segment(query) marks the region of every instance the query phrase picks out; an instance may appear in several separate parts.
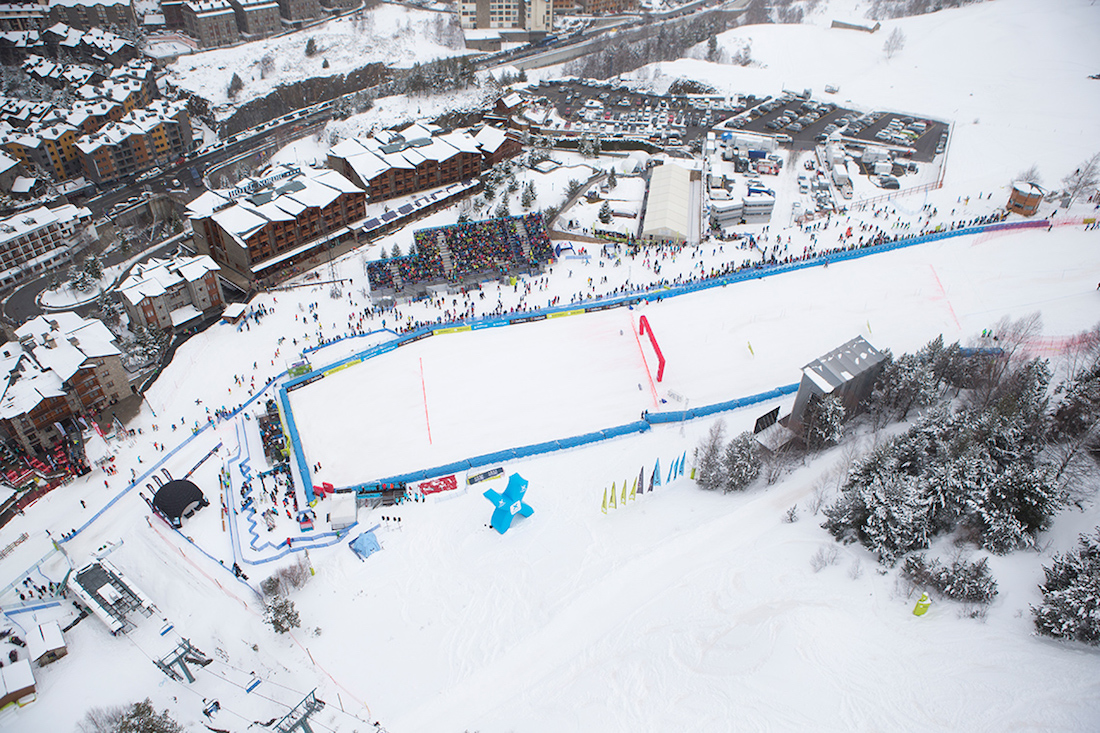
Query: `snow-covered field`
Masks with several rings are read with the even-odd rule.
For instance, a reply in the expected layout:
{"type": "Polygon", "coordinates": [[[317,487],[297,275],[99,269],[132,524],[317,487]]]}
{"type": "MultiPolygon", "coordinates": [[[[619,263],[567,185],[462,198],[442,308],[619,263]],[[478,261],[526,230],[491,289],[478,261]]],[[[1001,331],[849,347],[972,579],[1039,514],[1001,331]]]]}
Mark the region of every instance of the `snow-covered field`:
{"type": "Polygon", "coordinates": [[[340,18],[297,32],[228,48],[211,50],[185,56],[169,66],[170,80],[173,85],[203,97],[215,105],[240,104],[269,93],[278,86],[309,78],[341,75],[375,62],[404,67],[438,58],[464,54],[461,34],[455,35],[448,30],[451,15],[392,4],[382,4],[367,11],[340,18]],[[226,91],[234,74],[239,74],[245,88],[231,101],[226,91]],[[312,37],[318,50],[311,56],[305,55],[306,44],[312,37]],[[265,70],[265,57],[271,66],[265,70]]]}
{"type": "MultiPolygon", "coordinates": [[[[114,455],[119,475],[93,474],[38,501],[2,531],[2,546],[27,531],[29,539],[0,563],[0,585],[16,580],[50,547],[46,537],[82,527],[115,496],[119,499],[63,547],[76,566],[104,550],[151,598],[175,630],[161,637],[161,618],[144,619],[129,636],[114,637],[93,617],[68,632],[69,656],[37,672],[38,702],[0,714],[0,729],[69,732],[87,708],[150,698],[192,730],[246,731],[283,714],[313,688],[327,704],[313,730],[369,731],[378,720],[390,731],[949,730],[1093,731],[1100,720],[1100,652],[1033,636],[1029,606],[1038,602],[1043,565],[1100,522],[1095,495],[1059,515],[1037,553],[1017,553],[988,561],[1001,591],[984,619],[965,618],[960,607],[942,601],[919,619],[896,576],[860,547],[835,544],[808,507],[815,484],[844,461],[849,447],[826,451],[771,486],[726,496],[703,492],[686,476],[603,515],[603,492],[690,451],[715,421],[699,420],[503,466],[531,481],[526,499],[535,512],[502,537],[486,526],[493,506],[478,494],[498,480],[434,500],[361,512],[352,535],[375,526],[382,550],[362,562],[340,542],[308,554],[317,576],[293,595],[303,627],[281,637],[264,624],[258,596],[225,569],[239,559],[253,588],[285,560],[260,564],[248,553],[218,515],[220,468],[231,468],[230,501],[239,501],[242,437],[256,422],[236,417],[191,435],[210,410],[242,404],[299,357],[300,348],[357,327],[374,332],[464,306],[455,295],[362,317],[369,304],[361,260],[377,255],[378,244],[336,262],[337,274],[355,280],[337,300],[323,286],[263,294],[251,303],[272,312],[246,329],[220,324],[188,341],[149,392],[132,437],[106,445],[91,437],[90,455],[114,455]],[[128,479],[161,464],[178,477],[221,442],[223,447],[193,474],[213,504],[184,526],[192,545],[153,518],[128,479]],[[189,685],[172,682],[150,664],[183,636],[215,660],[189,685]],[[837,547],[837,562],[815,573],[809,560],[822,547],[837,547]],[[200,714],[204,698],[221,700],[222,711],[209,721],[200,714]],[[796,503],[801,521],[782,521],[796,503]]],[[[324,464],[316,479],[350,484],[389,471],[632,421],[640,411],[713,403],[796,381],[801,365],[858,334],[899,354],[938,335],[965,341],[1002,318],[1042,311],[1046,337],[1036,352],[1057,359],[1059,339],[1100,322],[1100,231],[1066,226],[959,238],[656,302],[644,308],[668,361],[665,381],[649,387],[654,355],[634,335],[639,311],[621,310],[427,339],[334,374],[291,395],[308,462],[324,464]]],[[[869,108],[895,107],[957,120],[944,189],[891,203],[892,213],[856,212],[819,233],[829,247],[844,226],[921,217],[921,206],[932,203],[943,221],[983,215],[1002,203],[1010,175],[1036,161],[1052,182],[1096,151],[1098,98],[1086,75],[1100,69],[1093,44],[1100,8],[1075,0],[1039,5],[1021,0],[996,1],[900,22],[909,44],[888,66],[879,58],[883,37],[848,32],[834,45],[819,27],[752,27],[754,58],[788,40],[791,57],[811,43],[818,54],[781,70],[778,53],[763,70],[720,67],[687,60],[670,65],[757,92],[830,83],[869,108]],[[1044,74],[993,94],[992,79],[1018,71],[1040,58],[1044,74]],[[994,199],[962,204],[961,199],[994,190],[994,199]]],[[[486,287],[477,308],[531,306],[657,277],[701,270],[761,253],[711,246],[664,259],[562,260],[543,279],[486,287]]],[[[386,337],[383,333],[329,345],[309,356],[322,367],[386,337]]],[[[730,433],[750,429],[758,415],[788,399],[724,415],[730,433]]],[[[28,625],[9,593],[0,598],[9,619],[28,625]]],[[[66,565],[55,555],[44,570],[58,579],[66,565]]],[[[771,230],[805,247],[804,234],[771,230]]],[[[1070,216],[1093,214],[1082,204],[1070,216]]]]}

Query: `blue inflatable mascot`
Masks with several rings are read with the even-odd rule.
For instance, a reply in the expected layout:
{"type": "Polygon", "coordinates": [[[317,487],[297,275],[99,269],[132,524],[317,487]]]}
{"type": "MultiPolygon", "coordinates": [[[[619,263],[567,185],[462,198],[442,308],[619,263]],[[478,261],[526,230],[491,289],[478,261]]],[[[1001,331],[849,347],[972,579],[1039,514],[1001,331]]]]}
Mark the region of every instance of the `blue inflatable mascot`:
{"type": "Polygon", "coordinates": [[[509,483],[503,494],[490,490],[485,491],[483,495],[488,499],[493,502],[496,508],[493,512],[490,525],[501,534],[506,533],[510,527],[516,513],[529,518],[533,513],[533,508],[523,501],[529,483],[518,474],[512,474],[509,478],[509,483]]]}

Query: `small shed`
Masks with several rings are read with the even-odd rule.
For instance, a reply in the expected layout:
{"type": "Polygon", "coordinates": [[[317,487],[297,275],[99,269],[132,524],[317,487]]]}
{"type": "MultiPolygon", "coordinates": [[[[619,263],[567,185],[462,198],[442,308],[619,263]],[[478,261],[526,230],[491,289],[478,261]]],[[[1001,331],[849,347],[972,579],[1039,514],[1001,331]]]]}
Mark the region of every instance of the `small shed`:
{"type": "Polygon", "coordinates": [[[28,633],[27,643],[30,659],[38,666],[44,666],[59,659],[67,654],[67,648],[59,625],[55,622],[50,622],[38,626],[28,633]]]}
{"type": "Polygon", "coordinates": [[[17,703],[36,693],[35,681],[30,663],[27,659],[22,659],[0,668],[0,709],[12,703],[17,703]]]}
{"type": "Polygon", "coordinates": [[[859,335],[848,342],[806,365],[802,371],[802,377],[787,427],[796,432],[800,432],[803,417],[812,398],[833,395],[840,397],[848,416],[858,412],[861,404],[869,395],[886,359],[884,355],[859,335]]]}
{"type": "Polygon", "coordinates": [[[1006,205],[1007,210],[1026,216],[1032,216],[1036,214],[1043,197],[1043,191],[1040,186],[1031,182],[1018,181],[1013,184],[1008,201],[1006,205]]]}
{"type": "Polygon", "coordinates": [[[236,323],[241,319],[246,309],[246,305],[239,303],[229,303],[224,309],[222,315],[223,320],[229,323],[236,323]]]}

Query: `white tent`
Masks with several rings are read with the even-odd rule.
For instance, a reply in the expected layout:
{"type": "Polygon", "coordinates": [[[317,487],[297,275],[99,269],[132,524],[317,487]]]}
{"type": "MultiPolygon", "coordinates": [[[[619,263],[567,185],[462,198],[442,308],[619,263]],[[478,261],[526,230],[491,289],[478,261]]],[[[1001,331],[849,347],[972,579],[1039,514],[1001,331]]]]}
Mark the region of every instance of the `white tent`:
{"type": "Polygon", "coordinates": [[[329,519],[332,529],[337,531],[355,524],[357,520],[357,513],[356,496],[354,492],[333,494],[329,501],[329,519]]]}
{"type": "Polygon", "coordinates": [[[690,172],[679,166],[668,162],[654,168],[651,176],[648,201],[644,221],[642,233],[643,238],[651,238],[671,240],[688,240],[690,225],[689,217],[690,172]]]}

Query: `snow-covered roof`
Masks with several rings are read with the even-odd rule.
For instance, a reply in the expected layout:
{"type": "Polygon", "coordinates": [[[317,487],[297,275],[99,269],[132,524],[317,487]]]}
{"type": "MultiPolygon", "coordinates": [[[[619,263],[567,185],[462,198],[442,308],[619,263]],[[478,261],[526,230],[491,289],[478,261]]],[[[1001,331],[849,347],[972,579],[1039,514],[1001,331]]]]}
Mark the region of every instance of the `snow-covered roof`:
{"type": "Polygon", "coordinates": [[[0,668],[0,681],[6,695],[27,690],[34,690],[35,682],[29,661],[24,658],[0,668]]]}
{"type": "Polygon", "coordinates": [[[209,272],[219,270],[217,265],[207,254],[193,257],[180,257],[169,259],[152,259],[146,263],[136,265],[120,286],[120,292],[130,303],[136,306],[146,297],[156,297],[165,293],[171,288],[182,283],[200,281],[209,272]]]}
{"type": "Polygon", "coordinates": [[[15,331],[21,347],[28,352],[42,369],[51,370],[63,382],[73,376],[88,359],[121,354],[114,344],[114,337],[102,322],[84,318],[72,312],[60,312],[46,316],[40,316],[28,322],[15,331]]]}
{"type": "Polygon", "coordinates": [[[65,644],[61,630],[57,622],[53,621],[33,627],[28,633],[26,638],[30,658],[36,661],[49,652],[65,648],[65,644]]]}
{"type": "Polygon", "coordinates": [[[171,323],[175,328],[183,325],[202,316],[202,311],[198,310],[193,304],[187,304],[170,312],[171,323]]]}
{"type": "Polygon", "coordinates": [[[522,105],[523,99],[518,93],[512,92],[500,98],[499,103],[510,110],[522,105]]]}
{"type": "Polygon", "coordinates": [[[344,194],[363,191],[337,172],[329,169],[300,168],[293,166],[281,165],[272,167],[256,178],[241,182],[237,188],[205,192],[188,205],[188,216],[193,219],[210,218],[244,247],[245,241],[271,221],[287,221],[295,218],[309,207],[324,208],[344,194]]]}
{"type": "Polygon", "coordinates": [[[492,153],[499,149],[503,145],[507,138],[507,133],[502,129],[489,125],[485,125],[474,137],[475,141],[482,150],[492,153]]]}
{"type": "MultiPolygon", "coordinates": [[[[143,108],[135,109],[116,122],[109,123],[95,132],[81,137],[76,141],[76,147],[89,155],[101,147],[118,145],[129,137],[148,134],[158,126],[164,124],[174,125],[179,124],[177,117],[186,107],[186,102],[158,99],[143,108]]],[[[139,82],[130,80],[127,84],[140,86],[139,82]]]]}
{"type": "Polygon", "coordinates": [[[13,241],[27,234],[46,227],[52,224],[64,224],[76,219],[91,218],[91,212],[87,208],[66,204],[53,209],[44,206],[18,213],[0,220],[0,245],[13,241]]]}
{"type": "Polygon", "coordinates": [[[1024,181],[1017,181],[1013,183],[1013,190],[1017,193],[1023,196],[1033,196],[1037,195],[1041,196],[1043,193],[1043,189],[1036,183],[1024,181]]]}
{"type": "Polygon", "coordinates": [[[130,0],[49,0],[50,7],[58,6],[71,7],[90,7],[98,5],[101,6],[114,6],[119,5],[130,6],[130,0]]]}
{"type": "Polygon", "coordinates": [[[806,365],[803,369],[803,374],[807,377],[826,394],[878,365],[885,360],[885,356],[859,335],[848,342],[806,365]]]}

